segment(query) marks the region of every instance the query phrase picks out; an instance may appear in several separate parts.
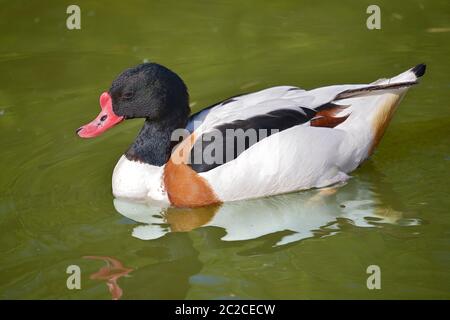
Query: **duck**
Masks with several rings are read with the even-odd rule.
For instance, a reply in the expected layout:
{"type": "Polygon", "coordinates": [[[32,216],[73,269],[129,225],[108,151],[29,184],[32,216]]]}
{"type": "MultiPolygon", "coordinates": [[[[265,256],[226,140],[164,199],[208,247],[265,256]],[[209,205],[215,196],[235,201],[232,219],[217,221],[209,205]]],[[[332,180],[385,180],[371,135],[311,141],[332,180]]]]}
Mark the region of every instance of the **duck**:
{"type": "Polygon", "coordinates": [[[318,189],[344,183],[350,178],[350,174],[372,155],[379,144],[400,102],[410,88],[418,83],[420,78],[425,74],[426,64],[419,64],[391,78],[383,78],[367,84],[332,85],[309,90],[294,86],[278,86],[230,97],[192,114],[190,109],[188,89],[181,77],[167,67],[154,62],[147,62],[125,70],[114,79],[109,90],[100,95],[100,113],[94,120],[75,131],[80,138],[95,138],[125,120],[137,118],[145,119],[142,128],[131,145],[117,162],[112,175],[112,193],[115,198],[154,204],[163,207],[193,208],[221,204],[227,202],[259,198],[317,188],[318,189]]]}

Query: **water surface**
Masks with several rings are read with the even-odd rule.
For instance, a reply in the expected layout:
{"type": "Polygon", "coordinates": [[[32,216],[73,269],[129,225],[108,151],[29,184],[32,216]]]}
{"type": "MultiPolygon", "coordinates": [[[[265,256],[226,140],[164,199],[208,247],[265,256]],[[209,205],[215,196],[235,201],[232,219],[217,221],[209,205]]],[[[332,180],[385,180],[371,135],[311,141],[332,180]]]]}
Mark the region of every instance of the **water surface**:
{"type": "Polygon", "coordinates": [[[215,299],[220,298],[285,298],[294,299],[327,298],[450,298],[450,217],[449,213],[450,149],[450,40],[450,6],[448,0],[418,1],[377,1],[382,10],[382,30],[369,31],[366,27],[368,1],[278,1],[271,3],[252,1],[131,1],[125,2],[77,1],[82,10],[82,30],[68,31],[65,26],[67,3],[59,1],[2,1],[0,15],[0,166],[0,298],[112,299],[104,279],[118,273],[102,270],[102,279],[89,279],[106,264],[102,260],[82,258],[88,256],[111,257],[121,262],[124,270],[116,281],[123,292],[122,299],[143,298],[215,299]],[[421,84],[408,92],[375,155],[352,174],[353,178],[344,186],[320,191],[315,190],[197,210],[159,209],[112,200],[111,175],[115,163],[137,134],[143,120],[130,120],[96,139],[81,140],[74,133],[75,129],[98,114],[98,96],[123,69],[144,61],[157,61],[176,71],[188,83],[193,111],[232,95],[276,85],[296,85],[307,89],[330,84],[367,82],[394,75],[421,62],[428,63],[428,71],[421,84]],[[67,290],[66,267],[75,264],[82,269],[82,290],[67,290]],[[379,265],[382,272],[382,290],[368,290],[366,268],[373,264],[379,265]]]}

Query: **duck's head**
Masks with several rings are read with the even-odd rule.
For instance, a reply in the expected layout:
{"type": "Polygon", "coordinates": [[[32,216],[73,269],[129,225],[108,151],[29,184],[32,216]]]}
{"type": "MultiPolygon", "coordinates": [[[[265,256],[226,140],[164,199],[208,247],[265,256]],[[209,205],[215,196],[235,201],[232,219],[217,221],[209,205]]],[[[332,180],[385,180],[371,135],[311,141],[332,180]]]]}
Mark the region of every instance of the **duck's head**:
{"type": "Polygon", "coordinates": [[[87,138],[96,137],[112,127],[126,119],[139,118],[144,118],[150,121],[171,127],[178,126],[183,127],[188,117],[190,111],[189,106],[189,99],[186,85],[178,75],[167,68],[155,63],[144,63],[124,71],[114,80],[109,91],[101,94],[100,99],[101,112],[94,120],[76,130],[77,134],[83,138],[87,138]]]}

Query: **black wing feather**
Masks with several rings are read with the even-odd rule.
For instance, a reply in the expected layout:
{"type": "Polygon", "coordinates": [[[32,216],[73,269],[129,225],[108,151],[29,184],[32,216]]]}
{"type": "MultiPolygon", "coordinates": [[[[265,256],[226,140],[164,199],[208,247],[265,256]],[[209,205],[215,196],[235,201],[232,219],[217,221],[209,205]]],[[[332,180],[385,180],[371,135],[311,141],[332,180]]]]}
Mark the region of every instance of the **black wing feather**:
{"type": "Polygon", "coordinates": [[[208,171],[237,158],[241,153],[249,148],[254,144],[273,134],[310,121],[317,114],[316,110],[300,107],[297,109],[281,109],[275,110],[263,115],[259,115],[243,120],[236,120],[232,122],[219,125],[209,132],[202,135],[196,142],[190,154],[190,165],[194,171],[199,173],[208,171]],[[235,132],[238,128],[245,131],[249,129],[256,133],[256,139],[246,139],[238,144],[238,138],[234,135],[227,135],[230,129],[235,132]],[[203,152],[209,146],[209,150],[222,148],[222,154],[214,158],[216,163],[206,163],[203,152]],[[215,135],[221,135],[223,141],[216,141],[215,135]]]}

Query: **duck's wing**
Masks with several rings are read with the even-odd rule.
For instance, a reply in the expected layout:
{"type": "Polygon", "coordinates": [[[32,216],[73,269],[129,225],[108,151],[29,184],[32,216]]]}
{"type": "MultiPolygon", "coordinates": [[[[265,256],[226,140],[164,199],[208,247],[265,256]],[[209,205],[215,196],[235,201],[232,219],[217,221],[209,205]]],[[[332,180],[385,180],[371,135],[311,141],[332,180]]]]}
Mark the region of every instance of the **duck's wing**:
{"type": "Polygon", "coordinates": [[[228,98],[212,105],[190,116],[186,129],[187,128],[191,133],[208,119],[208,122],[216,118],[220,118],[225,122],[248,118],[254,115],[260,114],[271,109],[277,109],[276,105],[270,104],[270,101],[280,99],[284,99],[297,96],[300,92],[304,92],[305,90],[292,86],[278,86],[251,93],[244,93],[234,96],[228,98]],[[266,107],[260,109],[260,105],[265,103],[266,107]],[[253,108],[258,105],[258,109],[253,108]]]}
{"type": "Polygon", "coordinates": [[[191,116],[187,128],[191,133],[195,131],[197,139],[190,153],[189,162],[192,169],[199,173],[208,171],[235,159],[243,152],[263,139],[271,135],[295,126],[309,126],[333,128],[347,119],[348,114],[340,113],[345,110],[346,106],[330,102],[341,92],[351,89],[359,89],[361,85],[349,85],[320,88],[312,91],[306,91],[297,87],[289,86],[280,86],[267,89],[226,99],[191,116]],[[205,159],[212,154],[204,150],[214,150],[214,159],[205,159]]]}
{"type": "MultiPolygon", "coordinates": [[[[271,135],[296,126],[324,127],[329,129],[340,128],[351,114],[353,121],[369,118],[366,108],[361,106],[377,99],[371,99],[367,102],[369,96],[399,91],[417,83],[417,79],[425,72],[425,65],[419,65],[391,79],[381,79],[368,84],[344,85],[328,86],[308,91],[292,86],[282,86],[269,88],[261,91],[232,97],[199,112],[191,117],[188,126],[191,132],[195,131],[197,139],[190,153],[190,166],[197,172],[205,172],[215,168],[220,165],[233,160],[254,144],[271,135]],[[250,131],[256,136],[246,138],[243,145],[239,148],[236,135],[227,135],[228,130],[235,132],[250,131]],[[212,162],[204,159],[206,148],[215,149],[215,153],[221,152],[222,161],[217,161],[217,155],[212,162]],[[232,150],[228,150],[231,145],[232,150]]],[[[333,136],[333,129],[328,133],[333,136]]],[[[362,126],[367,125],[361,121],[362,126]]]]}
{"type": "Polygon", "coordinates": [[[307,92],[297,87],[283,86],[268,89],[227,99],[192,116],[188,126],[190,132],[196,131],[197,139],[190,153],[190,166],[197,172],[205,172],[234,159],[254,144],[271,135],[298,125],[324,127],[334,127],[346,119],[346,116],[336,117],[335,114],[345,109],[345,106],[338,105],[328,102],[317,106],[313,103],[316,96],[305,94],[307,92]],[[204,152],[207,148],[214,149],[214,161],[205,158],[211,153],[204,152]]]}
{"type": "Polygon", "coordinates": [[[314,109],[318,108],[328,103],[346,99],[368,95],[382,91],[400,89],[416,84],[418,79],[425,73],[426,65],[420,64],[392,78],[382,78],[368,84],[356,84],[328,86],[307,91],[298,87],[292,86],[278,86],[251,93],[245,93],[225,99],[206,108],[194,114],[190,117],[186,128],[192,133],[199,126],[203,124],[207,127],[236,120],[244,119],[273,111],[277,109],[303,107],[314,109]]]}

